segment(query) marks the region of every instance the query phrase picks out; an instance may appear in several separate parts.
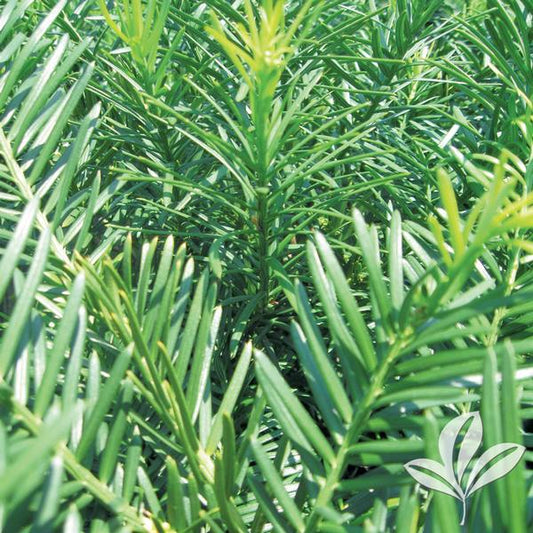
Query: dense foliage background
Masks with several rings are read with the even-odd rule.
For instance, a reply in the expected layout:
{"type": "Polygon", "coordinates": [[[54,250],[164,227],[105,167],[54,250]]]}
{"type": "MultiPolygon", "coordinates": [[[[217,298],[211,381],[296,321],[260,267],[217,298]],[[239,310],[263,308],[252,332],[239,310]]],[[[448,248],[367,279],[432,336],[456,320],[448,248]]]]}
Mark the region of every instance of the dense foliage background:
{"type": "Polygon", "coordinates": [[[0,529],[5,532],[154,531],[501,532],[525,532],[533,529],[533,361],[533,247],[532,0],[234,0],[71,0],[2,0],[0,8],[0,236],[0,529]],[[465,528],[459,527],[461,506],[450,496],[419,487],[402,465],[420,456],[439,460],[438,437],[442,427],[459,413],[481,411],[485,448],[504,441],[530,446],[512,473],[471,497],[465,528]]]}

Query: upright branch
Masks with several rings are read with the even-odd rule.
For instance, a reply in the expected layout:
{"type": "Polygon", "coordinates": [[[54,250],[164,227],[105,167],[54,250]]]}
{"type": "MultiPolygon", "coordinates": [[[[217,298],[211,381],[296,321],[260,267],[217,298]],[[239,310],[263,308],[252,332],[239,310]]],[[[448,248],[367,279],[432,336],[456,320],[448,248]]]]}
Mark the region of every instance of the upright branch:
{"type": "Polygon", "coordinates": [[[221,45],[247,85],[253,134],[251,141],[254,156],[252,169],[256,179],[254,214],[257,231],[257,243],[259,284],[258,291],[260,297],[259,304],[261,313],[267,309],[269,298],[270,274],[268,260],[271,241],[270,227],[272,220],[269,211],[269,195],[271,191],[273,152],[269,143],[270,132],[272,123],[272,104],[282,74],[297,44],[293,37],[309,11],[312,2],[308,0],[302,7],[289,27],[286,27],[282,0],[266,0],[255,11],[250,0],[245,0],[247,27],[242,24],[227,24],[227,30],[213,13],[212,17],[213,23],[207,30],[221,45]]]}

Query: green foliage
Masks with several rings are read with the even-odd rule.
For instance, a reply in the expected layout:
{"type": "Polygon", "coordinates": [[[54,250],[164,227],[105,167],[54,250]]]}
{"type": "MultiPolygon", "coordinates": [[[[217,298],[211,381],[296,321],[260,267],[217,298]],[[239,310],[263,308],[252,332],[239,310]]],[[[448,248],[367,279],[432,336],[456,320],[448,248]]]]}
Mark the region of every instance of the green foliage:
{"type": "Polygon", "coordinates": [[[131,5],[128,0],[121,3],[118,7],[120,18],[121,26],[117,25],[110,13],[104,0],[98,0],[99,6],[106,21],[110,27],[123,42],[129,46],[133,58],[136,63],[145,68],[150,72],[154,70],[158,49],[158,44],[162,34],[170,5],[170,0],[165,0],[158,9],[155,0],[148,0],[144,14],[141,0],[132,0],[131,5]]]}
{"type": "Polygon", "coordinates": [[[421,456],[439,460],[439,431],[456,415],[480,410],[484,428],[484,449],[506,441],[529,447],[513,472],[475,494],[469,503],[466,527],[471,531],[524,533],[532,528],[533,278],[529,266],[533,257],[532,1],[528,0],[446,1],[404,0],[343,2],[304,0],[171,1],[6,0],[0,10],[0,527],[3,531],[300,532],[460,531],[460,505],[450,496],[420,488],[402,465],[421,456]]]}

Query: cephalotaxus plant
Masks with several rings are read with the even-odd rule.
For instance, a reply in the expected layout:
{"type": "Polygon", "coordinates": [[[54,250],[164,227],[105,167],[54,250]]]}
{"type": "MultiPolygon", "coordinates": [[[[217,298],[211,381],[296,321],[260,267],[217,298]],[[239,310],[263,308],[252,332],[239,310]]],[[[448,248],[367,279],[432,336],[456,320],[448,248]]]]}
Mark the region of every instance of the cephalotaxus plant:
{"type": "MultiPolygon", "coordinates": [[[[271,223],[271,215],[269,211],[269,196],[273,174],[271,166],[276,151],[272,141],[272,128],[273,100],[282,74],[299,41],[305,33],[305,28],[295,40],[295,34],[309,12],[313,2],[306,1],[289,27],[285,26],[284,7],[282,0],[268,0],[259,5],[257,17],[250,0],[245,0],[244,4],[246,13],[247,27],[239,23],[227,30],[213,13],[212,18],[212,26],[206,29],[220,44],[241,75],[247,87],[250,109],[250,117],[253,128],[253,140],[254,152],[252,156],[253,171],[256,179],[254,186],[255,204],[254,223],[257,229],[257,244],[258,248],[260,308],[264,310],[268,304],[270,278],[268,260],[270,244],[269,227],[271,223]]],[[[311,24],[311,20],[307,20],[306,29],[311,24]]],[[[315,9],[312,20],[319,11],[315,9]]]]}
{"type": "MultiPolygon", "coordinates": [[[[377,228],[368,225],[360,211],[354,210],[353,218],[357,240],[368,274],[368,283],[374,327],[369,328],[342,270],[324,236],[319,233],[315,235],[315,244],[308,243],[308,260],[313,284],[324,310],[328,333],[325,341],[316,321],[317,310],[310,305],[306,290],[300,280],[287,292],[298,316],[298,323],[293,324],[291,333],[298,356],[327,433],[322,430],[289,387],[279,371],[266,355],[256,351],[256,369],[258,380],[279,423],[298,451],[314,485],[309,494],[309,508],[295,514],[290,503],[284,507],[285,516],[295,524],[304,521],[304,531],[317,531],[323,522],[334,516],[338,524],[352,519],[341,514],[356,491],[362,490],[364,482],[353,480],[346,473],[350,465],[364,466],[364,454],[369,451],[379,453],[380,446],[390,446],[391,453],[397,453],[398,440],[387,444],[371,435],[371,420],[374,414],[395,420],[402,402],[413,403],[413,394],[432,403],[436,398],[425,397],[424,385],[445,380],[441,377],[417,375],[418,364],[425,359],[432,374],[437,372],[439,355],[418,355],[419,347],[431,348],[436,344],[459,340],[470,320],[492,315],[501,302],[512,307],[512,300],[491,302],[487,283],[476,282],[477,273],[494,245],[511,249],[521,245],[518,236],[532,228],[531,195],[518,193],[517,181],[523,181],[521,173],[506,163],[513,157],[508,153],[496,162],[494,173],[482,172],[471,164],[468,170],[485,182],[488,191],[472,205],[469,216],[461,216],[450,177],[442,170],[438,176],[439,192],[449,230],[432,221],[442,257],[430,260],[424,265],[413,260],[418,272],[414,277],[402,266],[419,254],[424,257],[423,247],[408,225],[404,226],[397,212],[392,216],[388,244],[388,279],[383,269],[377,228]],[[469,299],[473,289],[478,297],[475,306],[469,299]],[[414,254],[402,251],[405,240],[414,254]],[[403,275],[410,277],[408,286],[403,275]],[[516,240],[509,236],[518,233],[516,240]]],[[[481,470],[473,470],[472,483],[464,491],[453,493],[463,501],[487,480],[481,470]]],[[[454,376],[458,353],[452,351],[449,368],[439,368],[447,377],[454,376]]],[[[489,338],[494,325],[487,322],[483,331],[483,341],[496,346],[498,339],[489,338]]],[[[475,345],[463,345],[463,351],[479,351],[475,345]]],[[[453,386],[449,390],[456,396],[461,388],[453,386]]],[[[399,478],[390,475],[391,486],[399,478]]],[[[422,235],[432,235],[417,226],[422,235]]],[[[382,480],[378,483],[382,487],[388,484],[382,480]]]]}

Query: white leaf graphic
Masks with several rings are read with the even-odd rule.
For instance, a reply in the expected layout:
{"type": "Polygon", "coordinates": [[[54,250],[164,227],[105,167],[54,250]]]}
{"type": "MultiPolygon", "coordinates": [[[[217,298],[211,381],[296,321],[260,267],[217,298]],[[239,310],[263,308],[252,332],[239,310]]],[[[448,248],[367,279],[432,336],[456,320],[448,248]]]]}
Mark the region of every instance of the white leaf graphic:
{"type": "Polygon", "coordinates": [[[475,465],[470,475],[466,494],[469,496],[484,486],[504,476],[513,469],[521,458],[525,450],[525,447],[514,443],[502,443],[491,447],[482,455],[475,465]],[[514,450],[491,466],[476,480],[477,477],[486,465],[503,453],[512,449],[514,450]]]}
{"type": "Polygon", "coordinates": [[[466,433],[463,440],[459,451],[457,463],[457,480],[460,485],[465,472],[465,471],[476,452],[481,444],[483,433],[481,418],[478,412],[477,411],[469,414],[473,415],[473,420],[466,433]]]}
{"type": "Polygon", "coordinates": [[[475,453],[481,441],[482,431],[481,421],[478,412],[464,414],[455,418],[446,425],[442,431],[439,438],[439,452],[442,459],[446,473],[445,479],[453,484],[455,489],[461,494],[462,492],[459,485],[466,466],[475,453]],[[454,468],[454,450],[459,434],[463,428],[469,421],[473,421],[462,444],[459,456],[461,462],[458,462],[458,475],[456,480],[454,468]],[[470,429],[475,426],[473,430],[469,437],[470,429]],[[461,470],[459,475],[459,466],[461,470]],[[479,433],[479,441],[477,439],[479,433]],[[463,445],[465,447],[463,452],[463,445]]]}
{"type": "Polygon", "coordinates": [[[461,501],[462,505],[461,527],[465,524],[467,507],[467,498],[484,486],[504,476],[514,468],[521,458],[525,450],[524,446],[513,443],[506,443],[495,445],[483,453],[472,469],[465,490],[461,489],[461,484],[469,465],[481,444],[483,433],[482,421],[478,411],[459,416],[448,423],[442,431],[439,440],[439,450],[443,464],[430,459],[416,459],[404,465],[408,473],[420,484],[428,488],[451,496],[461,501]],[[458,438],[467,423],[469,424],[465,432],[458,451],[456,477],[454,466],[454,449],[458,444],[458,438]]]}
{"type": "Polygon", "coordinates": [[[408,472],[417,482],[426,487],[452,496],[458,499],[462,499],[462,496],[446,484],[439,479],[417,468],[422,468],[432,472],[449,482],[455,487],[455,483],[452,483],[446,476],[446,471],[443,465],[431,459],[415,459],[404,465],[405,468],[408,472]]]}

